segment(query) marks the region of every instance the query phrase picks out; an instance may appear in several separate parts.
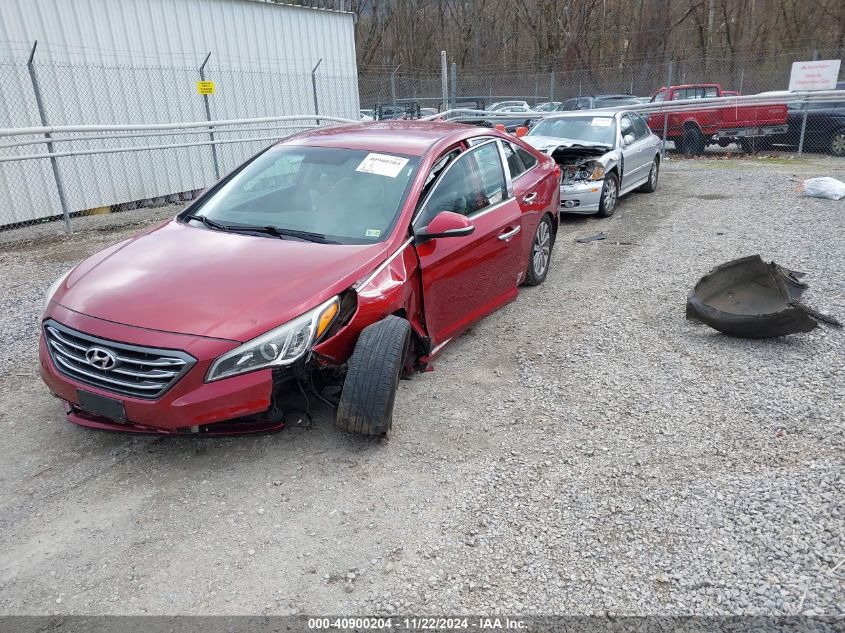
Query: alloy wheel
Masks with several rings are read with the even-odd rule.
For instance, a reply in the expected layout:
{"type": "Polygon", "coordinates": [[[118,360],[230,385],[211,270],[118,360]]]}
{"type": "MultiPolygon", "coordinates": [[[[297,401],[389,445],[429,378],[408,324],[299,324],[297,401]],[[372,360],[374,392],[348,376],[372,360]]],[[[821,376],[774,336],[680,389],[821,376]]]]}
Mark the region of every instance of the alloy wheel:
{"type": "Polygon", "coordinates": [[[539,225],[533,241],[532,252],[533,267],[535,276],[540,277],[544,275],[550,259],[551,243],[551,238],[548,223],[542,220],[539,225]]]}
{"type": "Polygon", "coordinates": [[[611,212],[615,207],[617,196],[617,188],[614,179],[610,179],[605,182],[604,200],[603,201],[606,212],[611,212]]]}

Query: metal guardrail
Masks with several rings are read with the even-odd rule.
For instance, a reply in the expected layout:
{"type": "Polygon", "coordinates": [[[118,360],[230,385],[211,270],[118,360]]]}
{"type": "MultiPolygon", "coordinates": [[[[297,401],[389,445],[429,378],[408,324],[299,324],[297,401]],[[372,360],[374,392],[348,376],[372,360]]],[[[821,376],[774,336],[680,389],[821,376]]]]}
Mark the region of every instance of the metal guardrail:
{"type": "MultiPolygon", "coordinates": [[[[321,123],[362,123],[358,120],[322,114],[299,115],[150,124],[44,126],[0,129],[0,139],[10,139],[0,143],[5,155],[0,155],[0,164],[48,159],[53,163],[58,158],[150,151],[256,142],[274,142],[282,135],[253,135],[222,139],[219,135],[280,131],[315,127],[321,123]],[[208,140],[139,145],[106,146],[58,150],[56,144],[162,137],[176,135],[208,134],[208,140]],[[49,151],[7,155],[7,151],[16,148],[23,148],[44,143],[49,151]],[[314,125],[302,124],[306,121],[313,121],[314,125]]],[[[622,109],[631,110],[644,114],[668,114],[695,111],[719,110],[729,107],[781,105],[791,102],[812,103],[829,103],[845,101],[845,90],[809,92],[774,92],[752,95],[705,98],[645,103],[570,112],[613,112],[622,109]]],[[[420,118],[420,120],[445,120],[475,118],[491,121],[520,118],[537,119],[561,115],[560,111],[546,112],[497,112],[459,108],[420,118]]],[[[70,229],[70,211],[63,196],[59,195],[65,226],[70,229]]],[[[53,171],[58,192],[62,191],[61,172],[57,165],[53,171]]],[[[804,118],[798,152],[802,151],[808,109],[804,107],[804,118]]],[[[664,127],[664,145],[666,138],[666,128],[664,127]]]]}
{"type": "MultiPolygon", "coordinates": [[[[756,95],[748,95],[653,102],[612,107],[596,108],[588,111],[600,111],[615,112],[621,110],[652,113],[666,113],[722,109],[727,106],[784,105],[789,102],[836,102],[845,101],[845,91],[841,90],[825,91],[764,93],[756,95]]],[[[565,112],[575,113],[586,111],[582,110],[541,112],[536,111],[514,112],[503,112],[457,108],[420,118],[423,120],[439,120],[468,115],[477,115],[492,119],[512,119],[524,116],[533,119],[559,115],[565,112]]]]}
{"type": "MultiPolygon", "coordinates": [[[[243,136],[236,138],[219,138],[221,134],[264,132],[283,130],[299,130],[316,127],[322,122],[343,123],[361,123],[353,119],[317,114],[268,117],[150,124],[99,125],[66,125],[0,129],[0,138],[25,138],[0,143],[0,150],[8,150],[46,143],[48,152],[14,154],[0,156],[0,164],[50,159],[65,227],[69,230],[71,212],[65,199],[61,171],[56,158],[116,154],[208,146],[213,149],[219,145],[265,141],[269,144],[279,139],[280,135],[243,136]],[[192,134],[208,135],[209,140],[172,143],[84,148],[57,150],[56,145],[60,143],[79,143],[119,139],[159,137],[192,134]],[[298,123],[297,125],[267,125],[265,124],[298,123]],[[311,125],[303,125],[302,121],[314,121],[311,125]]],[[[215,153],[215,172],[219,171],[215,153]]]]}

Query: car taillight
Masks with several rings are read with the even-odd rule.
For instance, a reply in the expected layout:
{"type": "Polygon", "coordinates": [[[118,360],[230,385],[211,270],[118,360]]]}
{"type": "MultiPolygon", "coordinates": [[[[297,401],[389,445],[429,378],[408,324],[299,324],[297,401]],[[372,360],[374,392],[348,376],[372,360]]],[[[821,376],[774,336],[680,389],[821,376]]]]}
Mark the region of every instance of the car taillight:
{"type": "Polygon", "coordinates": [[[561,170],[560,165],[556,164],[554,169],[555,179],[560,182],[561,176],[561,170]]]}

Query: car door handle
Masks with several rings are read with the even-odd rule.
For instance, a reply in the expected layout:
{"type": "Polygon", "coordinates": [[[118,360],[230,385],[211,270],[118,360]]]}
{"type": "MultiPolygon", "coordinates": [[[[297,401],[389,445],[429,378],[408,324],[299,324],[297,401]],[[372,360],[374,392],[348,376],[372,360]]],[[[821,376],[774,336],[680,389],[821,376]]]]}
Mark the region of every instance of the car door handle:
{"type": "Polygon", "coordinates": [[[502,233],[498,235],[498,239],[502,241],[506,241],[520,232],[522,226],[516,226],[516,227],[508,231],[502,233]]]}
{"type": "Polygon", "coordinates": [[[529,193],[524,196],[523,197],[523,202],[528,203],[530,203],[534,201],[537,197],[537,191],[529,193]]]}

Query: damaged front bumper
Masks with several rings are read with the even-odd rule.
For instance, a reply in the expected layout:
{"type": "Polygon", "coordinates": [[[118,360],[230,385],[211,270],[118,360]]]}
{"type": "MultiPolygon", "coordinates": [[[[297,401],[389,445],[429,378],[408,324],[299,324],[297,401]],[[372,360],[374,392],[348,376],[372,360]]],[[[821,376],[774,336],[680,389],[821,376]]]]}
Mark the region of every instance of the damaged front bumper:
{"type": "Polygon", "coordinates": [[[714,268],[698,282],[688,296],[686,310],[687,319],[700,321],[727,335],[745,338],[766,338],[811,331],[817,327],[819,321],[841,327],[838,321],[816,311],[800,302],[800,298],[807,285],[799,280],[804,274],[787,269],[773,262],[766,264],[758,254],[730,261],[714,268]]]}
{"type": "Polygon", "coordinates": [[[560,187],[560,211],[564,213],[583,214],[595,214],[599,209],[603,184],[603,179],[599,180],[583,182],[578,182],[571,184],[562,184],[560,187]]]}

